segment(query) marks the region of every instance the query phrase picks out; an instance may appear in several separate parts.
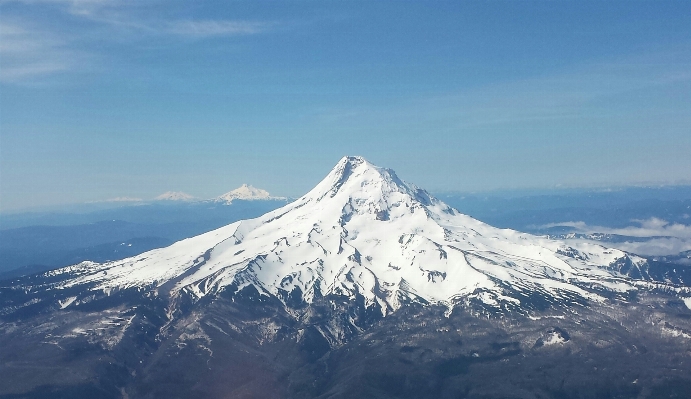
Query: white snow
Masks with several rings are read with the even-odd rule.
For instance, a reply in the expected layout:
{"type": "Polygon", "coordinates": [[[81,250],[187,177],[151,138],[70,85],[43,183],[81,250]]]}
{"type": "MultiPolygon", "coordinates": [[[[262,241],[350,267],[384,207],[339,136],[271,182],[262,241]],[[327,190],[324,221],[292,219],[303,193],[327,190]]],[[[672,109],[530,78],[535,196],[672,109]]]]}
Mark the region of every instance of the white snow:
{"type": "Polygon", "coordinates": [[[77,298],[76,296],[73,296],[66,298],[63,300],[58,300],[58,303],[60,307],[60,309],[64,309],[66,308],[76,300],[77,298]]]}
{"type": "Polygon", "coordinates": [[[262,189],[256,188],[252,186],[247,184],[243,184],[243,185],[212,200],[218,202],[223,202],[230,205],[234,199],[247,200],[257,200],[280,199],[277,197],[271,197],[268,191],[262,189]]]}
{"type": "MultiPolygon", "coordinates": [[[[625,252],[587,243],[565,243],[506,229],[498,229],[458,212],[414,186],[403,182],[390,170],[377,167],[359,157],[344,157],[314,189],[292,203],[255,219],[240,221],[213,231],[127,259],[103,264],[87,262],[55,272],[76,274],[64,286],[96,281],[98,289],[137,287],[159,287],[170,281],[174,293],[184,292],[199,297],[215,293],[234,282],[239,288],[252,284],[261,292],[281,296],[298,288],[306,301],[311,302],[316,294],[362,295],[368,304],[379,303],[385,314],[401,306],[398,298],[419,296],[429,301],[451,305],[472,296],[491,306],[499,306],[503,303],[520,304],[519,298],[508,297],[496,281],[500,280],[516,290],[539,291],[560,298],[567,293],[595,300],[602,299],[574,284],[591,285],[615,291],[636,289],[632,281],[606,268],[610,263],[625,256],[625,252]]],[[[219,198],[269,198],[268,192],[244,185],[219,198]]],[[[639,263],[645,260],[633,257],[632,262],[639,263]]]]}
{"type": "Polygon", "coordinates": [[[155,200],[164,201],[192,201],[196,199],[195,197],[189,194],[182,192],[168,191],[156,197],[155,200]]]}
{"type": "Polygon", "coordinates": [[[543,344],[546,346],[565,343],[566,341],[558,332],[554,331],[555,332],[551,332],[547,338],[543,340],[543,344]]]}
{"type": "Polygon", "coordinates": [[[683,301],[687,307],[688,308],[691,310],[691,297],[687,297],[689,298],[682,298],[683,301]]]}
{"type": "Polygon", "coordinates": [[[691,339],[691,335],[680,329],[672,326],[668,328],[665,324],[661,328],[662,333],[665,335],[675,337],[680,337],[688,339],[691,339]]]}

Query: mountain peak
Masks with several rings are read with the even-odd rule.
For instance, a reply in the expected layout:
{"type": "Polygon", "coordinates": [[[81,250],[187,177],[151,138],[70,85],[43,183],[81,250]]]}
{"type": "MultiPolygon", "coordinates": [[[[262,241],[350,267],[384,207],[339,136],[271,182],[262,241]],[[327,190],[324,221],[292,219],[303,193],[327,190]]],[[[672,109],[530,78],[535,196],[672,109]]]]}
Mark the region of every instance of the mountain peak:
{"type": "Polygon", "coordinates": [[[348,164],[354,166],[358,166],[364,164],[369,164],[370,166],[374,166],[365,159],[364,157],[360,156],[344,156],[339,162],[337,165],[340,164],[348,164]]]}
{"type": "Polygon", "coordinates": [[[328,175],[324,178],[322,182],[330,182],[331,187],[339,187],[350,178],[354,171],[358,170],[362,173],[368,171],[370,171],[381,174],[382,168],[377,167],[360,156],[345,156],[337,163],[328,175]]]}
{"type": "Polygon", "coordinates": [[[398,178],[393,170],[376,166],[360,156],[344,156],[335,166],[328,175],[302,198],[320,201],[325,198],[332,198],[337,196],[366,199],[383,199],[393,192],[413,194],[420,189],[405,182],[398,178]]]}
{"type": "Polygon", "coordinates": [[[245,183],[239,187],[224,194],[214,199],[215,201],[220,202],[231,203],[234,199],[245,200],[253,200],[272,199],[268,191],[254,187],[245,183]]]}
{"type": "Polygon", "coordinates": [[[168,191],[154,198],[154,200],[161,201],[190,201],[195,200],[195,197],[189,194],[182,192],[168,191]]]}

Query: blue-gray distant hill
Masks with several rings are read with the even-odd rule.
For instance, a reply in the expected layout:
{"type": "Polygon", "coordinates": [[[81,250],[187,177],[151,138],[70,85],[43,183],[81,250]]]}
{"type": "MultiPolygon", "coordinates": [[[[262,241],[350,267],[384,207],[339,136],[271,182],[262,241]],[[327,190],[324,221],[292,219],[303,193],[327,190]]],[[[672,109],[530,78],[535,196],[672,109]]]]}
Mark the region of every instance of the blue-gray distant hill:
{"type": "Polygon", "coordinates": [[[22,275],[89,260],[100,262],[121,259],[153,249],[166,246],[178,240],[200,234],[238,220],[256,217],[286,204],[286,200],[258,200],[252,201],[236,200],[229,204],[206,202],[159,202],[141,205],[122,206],[117,208],[94,210],[75,208],[75,212],[26,213],[0,216],[0,278],[22,275]]]}

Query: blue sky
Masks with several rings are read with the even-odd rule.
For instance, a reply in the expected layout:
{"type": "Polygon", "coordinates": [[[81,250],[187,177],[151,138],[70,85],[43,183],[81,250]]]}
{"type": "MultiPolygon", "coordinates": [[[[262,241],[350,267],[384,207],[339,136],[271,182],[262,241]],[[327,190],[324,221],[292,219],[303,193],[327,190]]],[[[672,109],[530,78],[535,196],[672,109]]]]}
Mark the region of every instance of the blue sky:
{"type": "Polygon", "coordinates": [[[212,198],[247,182],[277,195],[298,196],[316,184],[343,155],[363,155],[375,164],[395,169],[401,177],[431,191],[452,191],[643,184],[690,184],[691,174],[691,2],[685,1],[434,1],[346,2],[210,1],[206,2],[99,0],[0,0],[0,211],[122,197],[151,198],[169,189],[212,198]]]}

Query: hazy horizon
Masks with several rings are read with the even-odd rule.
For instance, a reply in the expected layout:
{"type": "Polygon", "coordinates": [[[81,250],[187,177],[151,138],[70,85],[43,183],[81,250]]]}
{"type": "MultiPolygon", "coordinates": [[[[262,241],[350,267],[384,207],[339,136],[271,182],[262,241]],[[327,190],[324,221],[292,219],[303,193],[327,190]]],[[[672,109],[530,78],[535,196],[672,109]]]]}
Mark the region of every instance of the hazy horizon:
{"type": "MultiPolygon", "coordinates": [[[[421,188],[442,199],[447,196],[457,197],[498,198],[526,198],[544,196],[574,196],[588,194],[603,194],[618,193],[635,190],[652,190],[660,192],[656,199],[666,199],[663,191],[676,191],[674,198],[680,197],[687,198],[691,192],[691,184],[639,184],[637,185],[606,185],[576,186],[526,187],[516,188],[508,187],[479,190],[428,190],[423,187],[421,188]]],[[[135,206],[145,204],[159,203],[163,204],[188,203],[210,201],[235,188],[230,188],[224,192],[205,197],[182,191],[178,193],[189,194],[195,198],[187,200],[162,200],[155,197],[167,193],[160,193],[145,197],[122,196],[85,201],[65,202],[31,206],[21,206],[14,208],[5,208],[0,206],[0,216],[28,213],[57,212],[58,213],[76,211],[80,212],[98,209],[108,209],[126,206],[135,206]]],[[[307,191],[300,194],[292,196],[283,195],[279,193],[271,193],[271,199],[292,201],[307,193],[307,191]]],[[[415,184],[407,180],[402,180],[415,184]]]]}

